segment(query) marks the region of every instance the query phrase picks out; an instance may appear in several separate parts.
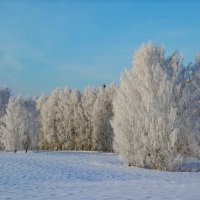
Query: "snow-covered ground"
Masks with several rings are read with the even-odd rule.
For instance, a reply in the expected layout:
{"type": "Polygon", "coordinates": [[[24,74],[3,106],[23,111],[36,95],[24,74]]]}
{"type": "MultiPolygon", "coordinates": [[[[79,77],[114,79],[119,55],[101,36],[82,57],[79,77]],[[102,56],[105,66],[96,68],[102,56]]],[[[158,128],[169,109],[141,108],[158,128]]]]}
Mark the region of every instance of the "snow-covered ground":
{"type": "Polygon", "coordinates": [[[0,152],[0,199],[13,200],[49,199],[70,200],[83,200],[102,200],[111,199],[115,200],[148,199],[188,199],[186,200],[200,199],[200,173],[196,172],[181,173],[174,173],[126,167],[115,155],[110,153],[82,152],[31,152],[27,154],[23,153],[12,153],[0,152]]]}

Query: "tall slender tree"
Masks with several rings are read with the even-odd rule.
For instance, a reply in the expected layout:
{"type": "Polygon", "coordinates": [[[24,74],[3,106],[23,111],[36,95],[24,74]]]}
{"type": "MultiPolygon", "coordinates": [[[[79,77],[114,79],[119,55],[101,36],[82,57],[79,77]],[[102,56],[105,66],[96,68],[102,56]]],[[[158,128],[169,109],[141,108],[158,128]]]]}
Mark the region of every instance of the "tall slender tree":
{"type": "Polygon", "coordinates": [[[92,118],[93,134],[92,138],[93,144],[93,148],[94,150],[103,151],[112,151],[113,130],[111,126],[110,120],[111,120],[113,116],[113,112],[112,103],[115,93],[115,91],[116,87],[113,85],[111,85],[107,87],[104,86],[99,89],[92,114],[92,118]]]}
{"type": "MultiPolygon", "coordinates": [[[[43,102],[41,105],[40,112],[40,129],[39,144],[39,148],[42,149],[56,150],[59,149],[59,145],[57,133],[57,124],[56,126],[57,120],[58,109],[59,95],[59,89],[55,89],[49,97],[45,100],[43,102]]],[[[37,105],[40,106],[40,104],[37,105]]]]}
{"type": "Polygon", "coordinates": [[[84,150],[92,150],[93,146],[92,142],[93,134],[92,116],[92,111],[93,113],[94,106],[97,96],[97,91],[95,88],[88,86],[90,87],[85,88],[85,89],[83,92],[82,99],[81,97],[82,113],[83,111],[82,120],[83,120],[82,127],[80,131],[81,138],[82,148],[84,150]]]}

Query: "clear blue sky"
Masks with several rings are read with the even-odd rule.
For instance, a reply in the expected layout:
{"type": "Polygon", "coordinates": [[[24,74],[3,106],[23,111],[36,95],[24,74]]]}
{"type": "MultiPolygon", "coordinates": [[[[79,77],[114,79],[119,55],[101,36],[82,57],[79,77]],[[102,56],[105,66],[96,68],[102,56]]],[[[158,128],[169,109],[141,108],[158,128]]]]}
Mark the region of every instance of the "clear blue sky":
{"type": "Polygon", "coordinates": [[[151,40],[157,43],[165,46],[168,54],[178,49],[185,57],[186,63],[193,59],[197,52],[200,52],[200,2],[194,0],[188,1],[165,1],[169,3],[158,3],[161,1],[142,1],[98,0],[73,0],[56,0],[31,0],[0,0],[0,85],[6,85],[10,87],[15,94],[20,93],[24,95],[38,95],[44,92],[48,94],[53,88],[68,86],[72,88],[82,89],[88,85],[98,86],[104,83],[118,82],[120,74],[124,69],[132,67],[132,59],[134,51],[137,50],[141,43],[151,40]]]}

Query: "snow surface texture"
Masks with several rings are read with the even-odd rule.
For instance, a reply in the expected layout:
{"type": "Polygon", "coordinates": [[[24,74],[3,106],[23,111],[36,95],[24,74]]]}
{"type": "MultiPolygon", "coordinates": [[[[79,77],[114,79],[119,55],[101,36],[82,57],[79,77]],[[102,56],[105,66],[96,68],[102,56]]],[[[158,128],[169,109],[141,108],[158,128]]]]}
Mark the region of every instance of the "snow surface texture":
{"type": "Polygon", "coordinates": [[[118,159],[116,155],[109,153],[83,152],[31,152],[27,154],[20,152],[16,153],[0,152],[0,200],[8,200],[41,199],[56,200],[54,199],[73,200],[75,199],[80,200],[102,200],[111,199],[115,200],[148,199],[184,199],[191,200],[200,198],[200,173],[196,172],[190,172],[186,173],[182,172],[177,173],[171,172],[164,172],[152,170],[148,170],[124,166],[122,162],[118,159]]]}

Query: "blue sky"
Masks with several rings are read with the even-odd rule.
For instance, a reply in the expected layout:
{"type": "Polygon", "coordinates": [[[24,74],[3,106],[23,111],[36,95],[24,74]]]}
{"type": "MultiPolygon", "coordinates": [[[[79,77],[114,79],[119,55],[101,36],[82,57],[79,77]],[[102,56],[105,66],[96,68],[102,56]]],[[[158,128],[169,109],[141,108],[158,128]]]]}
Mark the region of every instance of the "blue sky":
{"type": "Polygon", "coordinates": [[[125,68],[130,68],[132,64],[133,53],[137,50],[142,43],[151,40],[164,46],[168,55],[178,49],[185,58],[186,63],[193,60],[196,53],[200,52],[200,3],[197,1],[167,1],[168,3],[157,1],[135,1],[127,0],[123,1],[117,0],[93,0],[73,0],[48,0],[23,1],[21,0],[0,0],[0,85],[6,85],[10,87],[15,94],[20,93],[24,95],[38,95],[43,92],[48,94],[53,88],[67,86],[73,88],[82,89],[88,85],[98,86],[104,83],[108,84],[112,82],[118,83],[120,74],[125,68]]]}

